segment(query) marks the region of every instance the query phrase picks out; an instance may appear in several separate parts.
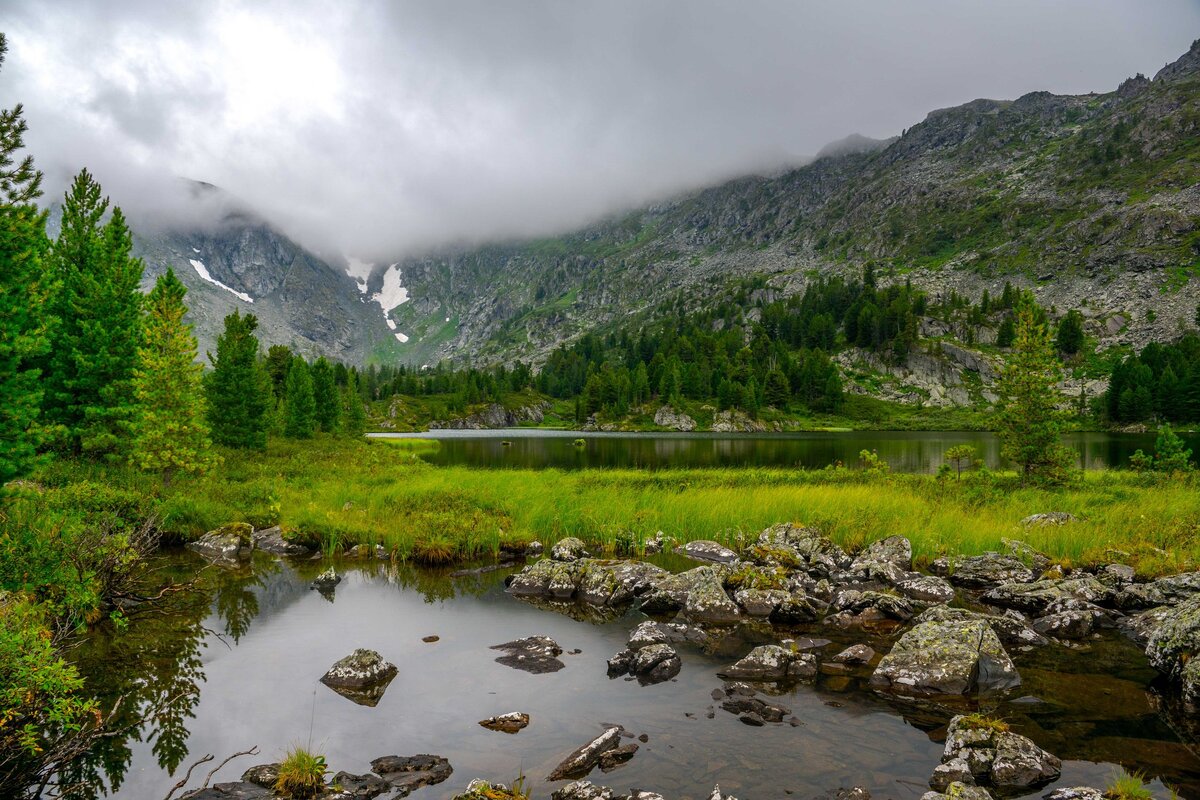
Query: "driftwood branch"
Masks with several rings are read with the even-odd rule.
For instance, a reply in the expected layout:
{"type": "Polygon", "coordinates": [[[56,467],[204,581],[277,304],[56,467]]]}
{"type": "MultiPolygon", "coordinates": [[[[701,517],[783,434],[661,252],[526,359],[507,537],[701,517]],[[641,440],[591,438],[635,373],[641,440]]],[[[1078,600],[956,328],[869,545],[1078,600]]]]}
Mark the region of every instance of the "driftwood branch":
{"type": "MultiPolygon", "coordinates": [[[[231,761],[242,756],[259,754],[258,746],[254,745],[247,750],[237,752],[230,755],[209,771],[203,783],[196,790],[200,790],[208,788],[215,774],[231,761]]],[[[190,780],[191,774],[197,766],[213,761],[215,757],[211,754],[207,754],[191,764],[183,778],[173,786],[163,800],[171,800],[175,792],[185,787],[190,780]]]]}
{"type": "Polygon", "coordinates": [[[207,754],[192,763],[188,768],[184,776],[173,786],[169,792],[162,800],[170,800],[176,791],[185,787],[190,780],[191,775],[195,768],[201,764],[212,761],[215,757],[211,754],[207,754]]]}

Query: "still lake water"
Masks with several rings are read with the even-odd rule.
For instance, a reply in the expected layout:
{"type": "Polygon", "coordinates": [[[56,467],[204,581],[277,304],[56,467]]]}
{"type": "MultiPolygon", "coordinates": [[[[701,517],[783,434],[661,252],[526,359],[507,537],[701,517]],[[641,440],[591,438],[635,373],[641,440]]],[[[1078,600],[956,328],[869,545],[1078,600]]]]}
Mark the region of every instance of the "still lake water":
{"type": "MultiPolygon", "coordinates": [[[[586,433],[529,429],[501,430],[449,430],[407,434],[370,434],[375,438],[418,438],[438,440],[439,448],[421,454],[429,463],[491,468],[643,468],[647,469],[695,467],[796,467],[819,469],[840,462],[850,467],[858,463],[860,450],[874,450],[898,472],[936,472],[948,447],[961,444],[972,444],[989,469],[1003,466],[996,437],[989,432],[893,431],[816,432],[780,434],[665,433],[586,433]],[[586,443],[577,447],[577,438],[586,443]]],[[[1065,434],[1063,442],[1078,451],[1081,466],[1089,470],[1129,466],[1129,457],[1138,449],[1153,453],[1155,434],[1086,433],[1065,434]]],[[[1200,433],[1183,436],[1194,452],[1200,453],[1200,433]]]]}
{"type": "MultiPolygon", "coordinates": [[[[508,782],[523,773],[538,800],[563,783],[547,784],[543,779],[565,755],[612,723],[649,738],[630,763],[607,775],[595,771],[589,779],[624,791],[634,786],[660,792],[670,800],[707,797],[715,783],[743,800],[816,797],[842,786],[865,785],[876,798],[918,799],[941,754],[943,727],[957,708],[896,700],[865,689],[864,675],[822,675],[815,681],[781,687],[777,698],[803,722],[750,728],[715,704],[710,693],[723,685],[716,673],[760,642],[788,634],[834,638],[825,655],[862,640],[886,649],[888,641],[816,627],[728,635],[708,650],[680,646],[683,668],[676,680],[650,687],[607,677],[605,663],[643,616],[635,612],[607,619],[582,606],[538,607],[504,592],[504,571],[454,578],[446,572],[364,562],[338,562],[346,577],[330,600],[307,587],[328,560],[289,563],[259,555],[251,568],[201,570],[198,590],[180,599],[173,613],[136,619],[128,633],[98,630],[75,655],[90,683],[111,698],[124,693],[130,706],[163,705],[161,721],[106,742],[78,764],[78,777],[107,783],[116,798],[161,798],[191,762],[207,752],[223,756],[258,744],[262,755],[237,760],[220,771],[216,780],[235,780],[250,765],[278,760],[293,745],[309,746],[326,754],[331,770],[363,773],[376,756],[433,753],[447,757],[455,770],[448,781],[413,793],[418,800],[448,799],[477,777],[508,782]],[[357,647],[371,647],[396,664],[400,672],[375,708],[357,705],[317,682],[328,666],[357,647]],[[535,634],[552,635],[564,649],[564,670],[536,676],[498,664],[491,645],[535,634]],[[528,712],[532,724],[515,736],[484,730],[476,721],[508,711],[528,712]]],[[[1014,656],[1024,683],[1019,690],[984,707],[1064,760],[1062,786],[1106,784],[1121,762],[1146,772],[1161,797],[1165,778],[1186,797],[1200,797],[1200,757],[1194,747],[1195,732],[1157,689],[1155,674],[1135,646],[1114,635],[1072,648],[1053,646],[1014,656]]],[[[162,569],[173,578],[193,577],[204,562],[188,552],[165,555],[162,569]]]]}

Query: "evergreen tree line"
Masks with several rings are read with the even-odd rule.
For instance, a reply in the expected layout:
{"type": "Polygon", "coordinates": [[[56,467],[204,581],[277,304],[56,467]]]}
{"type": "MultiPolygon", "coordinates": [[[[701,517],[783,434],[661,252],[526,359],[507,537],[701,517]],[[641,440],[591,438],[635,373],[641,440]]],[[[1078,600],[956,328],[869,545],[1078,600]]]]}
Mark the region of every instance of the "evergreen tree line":
{"type": "Polygon", "coordinates": [[[1109,387],[1104,397],[1104,412],[1110,421],[1122,423],[1144,422],[1155,419],[1171,422],[1200,422],[1200,337],[1190,332],[1174,344],[1149,343],[1139,354],[1128,356],[1113,366],[1109,387]]]}

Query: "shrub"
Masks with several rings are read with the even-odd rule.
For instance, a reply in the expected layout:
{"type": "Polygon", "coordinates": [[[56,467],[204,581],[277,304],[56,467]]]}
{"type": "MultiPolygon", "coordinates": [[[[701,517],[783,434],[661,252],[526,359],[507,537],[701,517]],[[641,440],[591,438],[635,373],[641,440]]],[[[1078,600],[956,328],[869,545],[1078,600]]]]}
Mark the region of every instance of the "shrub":
{"type": "Polygon", "coordinates": [[[326,764],[324,756],[311,753],[301,748],[293,748],[280,765],[275,787],[276,793],[289,798],[310,798],[315,796],[323,789],[326,764]]]}

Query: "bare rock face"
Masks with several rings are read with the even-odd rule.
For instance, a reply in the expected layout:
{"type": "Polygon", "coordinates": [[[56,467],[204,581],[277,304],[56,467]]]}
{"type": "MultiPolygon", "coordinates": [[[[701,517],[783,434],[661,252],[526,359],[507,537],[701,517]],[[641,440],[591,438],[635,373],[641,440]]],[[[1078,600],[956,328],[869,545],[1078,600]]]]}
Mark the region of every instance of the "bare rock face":
{"type": "Polygon", "coordinates": [[[696,421],[686,414],[675,412],[671,406],[665,405],[657,410],[654,417],[654,423],[659,426],[682,432],[690,432],[695,430],[697,426],[696,421]]]}
{"type": "Polygon", "coordinates": [[[360,648],[335,663],[320,680],[336,692],[359,704],[373,707],[377,705],[387,687],[394,678],[398,671],[395,665],[385,660],[376,651],[360,648]]]}
{"type": "Polygon", "coordinates": [[[902,636],[880,662],[871,678],[871,685],[898,693],[914,695],[959,695],[1008,689],[1021,684],[1015,666],[988,621],[980,616],[966,612],[957,618],[948,615],[921,621],[902,636]]]}
{"type": "Polygon", "coordinates": [[[617,727],[610,727],[599,736],[569,754],[547,777],[546,781],[556,781],[571,778],[583,777],[594,767],[599,763],[600,758],[605,752],[615,749],[620,745],[621,729],[617,727]]]}
{"type": "Polygon", "coordinates": [[[492,646],[491,649],[504,651],[506,655],[496,658],[495,662],[520,670],[536,674],[552,673],[564,669],[565,665],[558,657],[564,651],[552,638],[545,636],[533,636],[492,646]]]}
{"type": "Polygon", "coordinates": [[[528,714],[520,712],[510,712],[479,721],[479,725],[490,730],[514,734],[528,726],[530,719],[528,714]]]}

